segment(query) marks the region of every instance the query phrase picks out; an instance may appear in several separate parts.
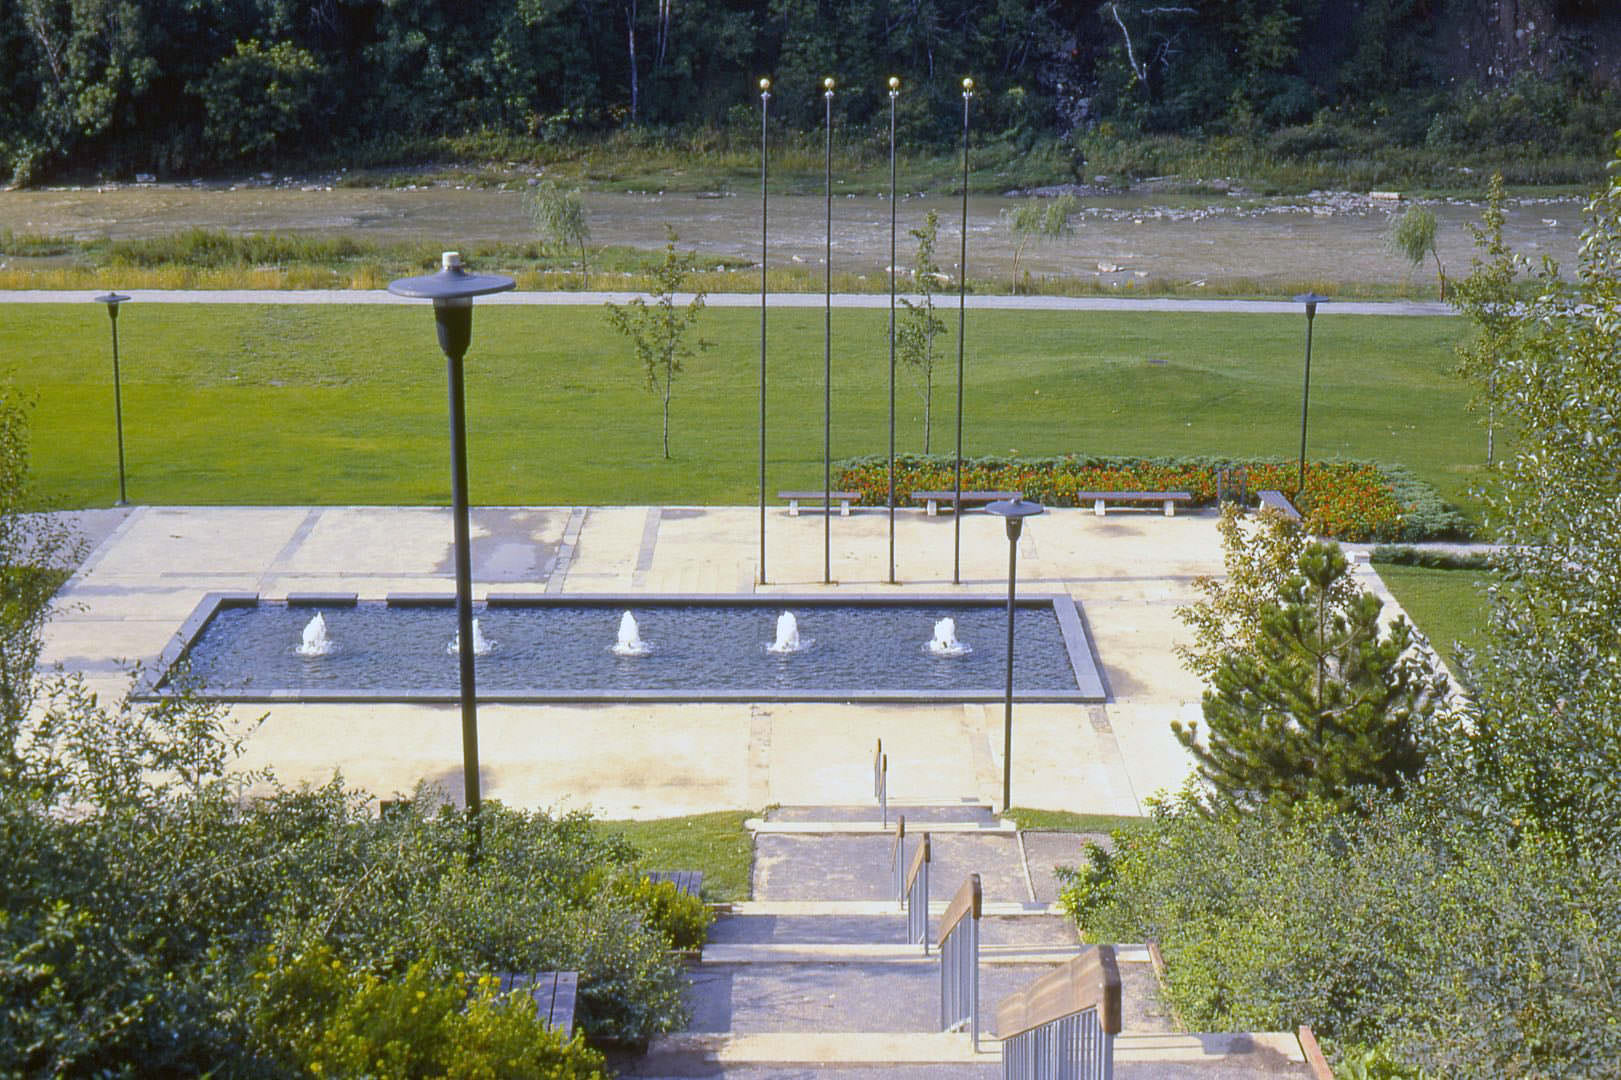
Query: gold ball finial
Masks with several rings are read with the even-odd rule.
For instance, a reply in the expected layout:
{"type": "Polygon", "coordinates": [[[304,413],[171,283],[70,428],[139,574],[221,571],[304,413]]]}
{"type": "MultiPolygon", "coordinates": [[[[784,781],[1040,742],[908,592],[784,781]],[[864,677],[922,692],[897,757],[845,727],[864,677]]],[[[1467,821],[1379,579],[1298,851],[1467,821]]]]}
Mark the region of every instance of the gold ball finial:
{"type": "Polygon", "coordinates": [[[769,91],[771,83],[769,78],[761,78],[759,81],[759,85],[762,92],[769,91]]]}
{"type": "Polygon", "coordinates": [[[823,84],[826,91],[830,93],[835,89],[835,81],[833,77],[830,76],[825,78],[823,84]]]}
{"type": "Polygon", "coordinates": [[[891,91],[898,91],[900,87],[900,82],[899,78],[895,76],[891,76],[888,81],[888,86],[891,91]]]}
{"type": "Polygon", "coordinates": [[[965,93],[972,93],[974,88],[974,83],[973,79],[969,77],[965,77],[962,81],[962,86],[965,93]]]}

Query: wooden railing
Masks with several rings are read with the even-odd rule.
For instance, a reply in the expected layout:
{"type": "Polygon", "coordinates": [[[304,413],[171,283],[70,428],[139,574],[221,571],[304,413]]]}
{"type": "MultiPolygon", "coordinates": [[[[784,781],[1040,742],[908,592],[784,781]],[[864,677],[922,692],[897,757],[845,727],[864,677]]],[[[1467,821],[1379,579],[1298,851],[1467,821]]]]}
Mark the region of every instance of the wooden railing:
{"type": "Polygon", "coordinates": [[[887,829],[887,755],[883,752],[882,740],[878,739],[873,763],[874,777],[874,796],[878,801],[881,813],[881,822],[883,827],[887,829]]]}
{"type": "Polygon", "coordinates": [[[906,874],[908,867],[905,854],[905,816],[898,816],[897,829],[891,851],[891,867],[898,907],[904,912],[906,905],[906,874]]]}
{"type": "Polygon", "coordinates": [[[980,876],[973,872],[958,891],[943,917],[939,934],[941,1001],[940,1022],[942,1031],[959,1030],[966,1026],[970,1032],[973,1048],[978,1049],[978,1014],[980,921],[982,910],[982,894],[980,876]]]}
{"type": "Polygon", "coordinates": [[[1002,1001],[997,1014],[997,1030],[1001,1039],[1004,1080],[1108,1080],[1112,1075],[1114,1039],[1121,1029],[1121,984],[1113,946],[1099,945],[1033,983],[1029,988],[1002,1001]]]}
{"type": "Polygon", "coordinates": [[[907,944],[922,944],[925,957],[929,951],[928,931],[929,909],[929,866],[931,859],[930,835],[925,832],[908,869],[906,876],[907,944]]]}

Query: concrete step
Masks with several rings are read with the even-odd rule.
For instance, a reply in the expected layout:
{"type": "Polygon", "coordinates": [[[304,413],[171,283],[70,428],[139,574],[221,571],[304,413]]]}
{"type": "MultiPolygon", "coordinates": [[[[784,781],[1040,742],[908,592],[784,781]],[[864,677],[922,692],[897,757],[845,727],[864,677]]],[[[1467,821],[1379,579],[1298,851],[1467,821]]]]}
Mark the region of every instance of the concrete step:
{"type": "MultiPolygon", "coordinates": [[[[721,946],[754,945],[890,944],[905,941],[905,915],[892,903],[886,913],[833,917],[810,915],[722,915],[710,926],[707,952],[721,946]]],[[[1062,915],[992,916],[981,918],[980,937],[985,946],[1025,945],[1030,946],[1076,946],[1079,942],[1073,921],[1062,915]]],[[[937,933],[939,915],[943,913],[944,902],[931,923],[930,934],[937,933]]]]}
{"type": "MultiPolygon", "coordinates": [[[[645,1057],[616,1062],[623,1075],[642,1078],[707,1077],[743,1080],[771,1077],[811,1080],[918,1080],[925,1077],[988,1077],[1000,1075],[1000,1048],[994,1039],[983,1039],[977,1053],[965,1034],[904,1034],[842,1033],[748,1035],[676,1035],[656,1039],[645,1057]]],[[[1120,1035],[1116,1042],[1114,1075],[1125,1080],[1244,1080],[1249,1077],[1310,1079],[1313,1075],[1293,1033],[1261,1033],[1164,1035],[1120,1035]]]]}
{"type": "MultiPolygon", "coordinates": [[[[790,835],[756,834],[753,894],[757,900],[896,901],[896,891],[892,860],[893,835],[790,835]]],[[[931,899],[949,899],[972,872],[980,874],[984,901],[1027,903],[1036,899],[1018,834],[931,833],[931,899]]],[[[921,841],[921,834],[908,830],[905,852],[908,863],[921,841]]]]}

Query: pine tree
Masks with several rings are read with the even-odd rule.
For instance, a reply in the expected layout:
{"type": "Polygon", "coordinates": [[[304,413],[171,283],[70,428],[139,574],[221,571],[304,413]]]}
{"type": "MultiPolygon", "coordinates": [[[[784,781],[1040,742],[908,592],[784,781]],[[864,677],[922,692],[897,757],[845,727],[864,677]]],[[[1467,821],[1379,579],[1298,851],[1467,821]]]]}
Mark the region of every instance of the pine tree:
{"type": "Polygon", "coordinates": [[[1204,740],[1197,725],[1173,724],[1176,736],[1194,757],[1214,803],[1243,809],[1270,802],[1292,804],[1312,796],[1345,808],[1353,803],[1357,787],[1374,787],[1397,792],[1424,767],[1425,755],[1418,735],[1443,700],[1448,680],[1410,649],[1413,634],[1403,618],[1382,634],[1379,623],[1381,601],[1369,592],[1345,589],[1348,565],[1337,545],[1313,542],[1300,553],[1296,574],[1281,587],[1278,604],[1262,613],[1248,648],[1227,652],[1216,666],[1203,700],[1204,740]]]}

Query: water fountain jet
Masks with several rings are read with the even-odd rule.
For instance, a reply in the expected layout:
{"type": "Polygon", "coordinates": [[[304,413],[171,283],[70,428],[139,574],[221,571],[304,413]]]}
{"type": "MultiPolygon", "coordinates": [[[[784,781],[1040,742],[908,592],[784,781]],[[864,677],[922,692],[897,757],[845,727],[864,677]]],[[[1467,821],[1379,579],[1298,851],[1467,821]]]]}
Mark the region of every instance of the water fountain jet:
{"type": "Polygon", "coordinates": [[[614,654],[623,657],[635,657],[647,655],[651,650],[649,644],[641,639],[637,624],[632,613],[628,610],[623,613],[618,629],[617,642],[611,649],[614,654]]]}
{"type": "Polygon", "coordinates": [[[798,630],[796,617],[790,612],[784,611],[779,615],[776,626],[776,638],[773,644],[767,647],[767,651],[779,654],[786,654],[800,651],[803,647],[798,630]]]}
{"type": "MultiPolygon", "coordinates": [[[[484,656],[489,654],[493,648],[494,644],[483,636],[478,619],[474,618],[472,622],[472,629],[473,651],[476,656],[484,656]]],[[[459,630],[447,645],[445,651],[453,656],[459,652],[460,644],[459,630]]]]}
{"type": "Polygon", "coordinates": [[[925,646],[928,652],[936,656],[947,657],[961,657],[973,651],[971,646],[958,640],[956,636],[956,621],[948,616],[938,620],[934,625],[934,636],[925,646]]]}
{"type": "Polygon", "coordinates": [[[312,617],[302,631],[301,643],[295,649],[299,656],[309,657],[323,656],[332,652],[335,646],[328,635],[323,615],[319,612],[312,617]]]}

